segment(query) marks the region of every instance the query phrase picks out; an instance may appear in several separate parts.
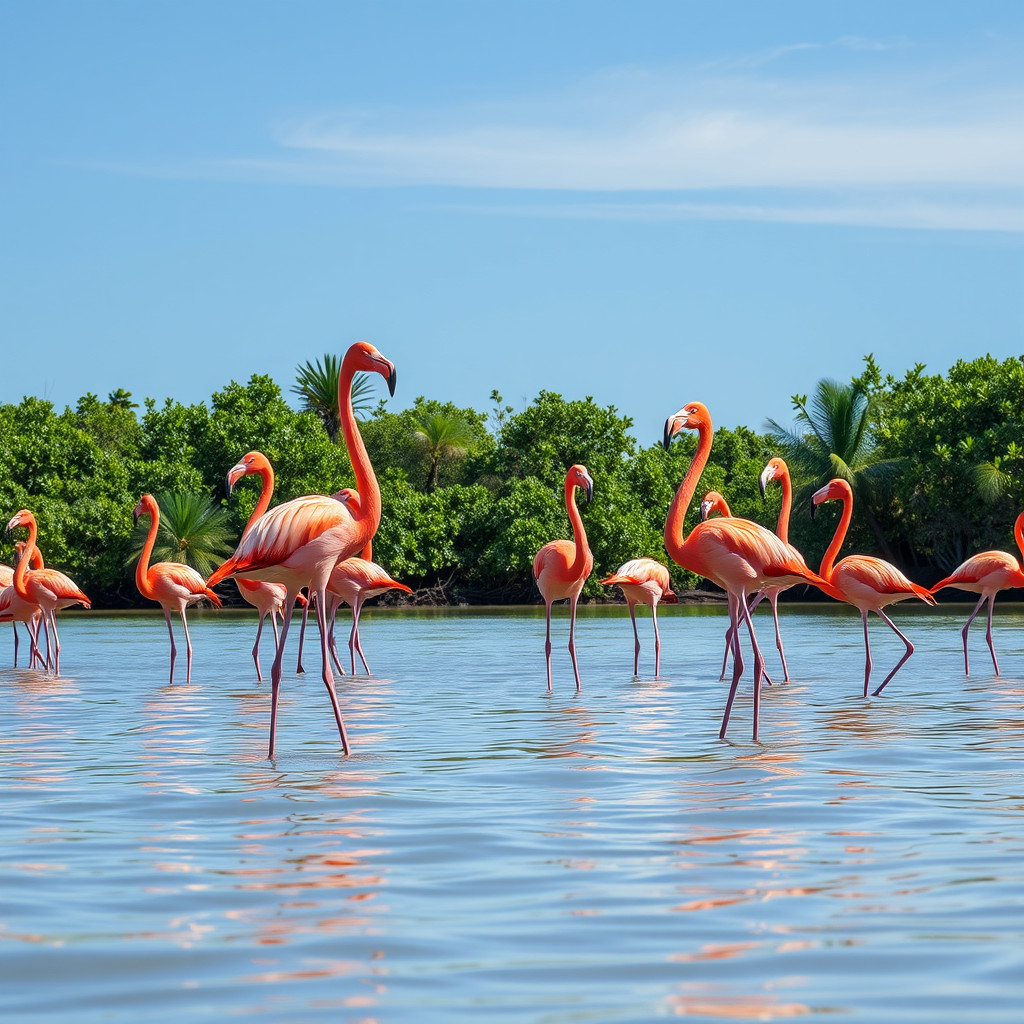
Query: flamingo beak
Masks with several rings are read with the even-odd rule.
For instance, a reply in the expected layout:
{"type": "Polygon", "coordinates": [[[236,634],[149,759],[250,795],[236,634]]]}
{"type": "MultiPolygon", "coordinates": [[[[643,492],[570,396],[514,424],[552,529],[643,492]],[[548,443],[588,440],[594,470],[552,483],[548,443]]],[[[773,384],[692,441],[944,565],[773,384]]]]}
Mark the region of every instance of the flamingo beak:
{"type": "Polygon", "coordinates": [[[242,462],[233,466],[227,475],[227,491],[229,496],[232,493],[234,485],[241,476],[245,475],[246,467],[242,462]]]}
{"type": "Polygon", "coordinates": [[[390,396],[393,397],[395,392],[397,376],[395,366],[389,363],[390,370],[386,377],[386,380],[390,396]]]}
{"type": "Polygon", "coordinates": [[[811,502],[810,515],[812,520],[814,519],[816,507],[821,503],[828,499],[828,495],[829,485],[825,485],[813,494],[811,498],[811,502]]]}
{"type": "Polygon", "coordinates": [[[665,450],[669,450],[672,439],[677,431],[676,426],[677,417],[673,415],[668,418],[665,423],[663,439],[663,446],[665,450]]]}
{"type": "Polygon", "coordinates": [[[702,501],[700,505],[700,522],[705,522],[712,507],[712,503],[708,501],[702,501]]]}
{"type": "Polygon", "coordinates": [[[588,477],[587,483],[585,489],[586,497],[588,505],[592,501],[593,497],[594,487],[593,480],[588,477]]]}
{"type": "Polygon", "coordinates": [[[765,467],[759,478],[759,487],[762,500],[766,499],[766,485],[769,479],[773,479],[770,467],[765,467]]]}

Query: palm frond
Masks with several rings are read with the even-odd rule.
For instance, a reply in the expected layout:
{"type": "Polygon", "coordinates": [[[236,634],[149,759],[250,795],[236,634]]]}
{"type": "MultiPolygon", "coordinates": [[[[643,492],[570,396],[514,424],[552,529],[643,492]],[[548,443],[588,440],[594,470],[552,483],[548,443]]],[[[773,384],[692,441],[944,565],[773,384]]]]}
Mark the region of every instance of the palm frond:
{"type": "MultiPolygon", "coordinates": [[[[163,492],[153,495],[160,508],[160,524],[151,561],[171,561],[189,565],[205,577],[233,550],[232,534],[227,513],[206,495],[178,492],[163,492]]],[[[130,562],[136,563],[142,551],[149,526],[148,520],[141,519],[133,536],[134,548],[129,558],[130,562]]]]}

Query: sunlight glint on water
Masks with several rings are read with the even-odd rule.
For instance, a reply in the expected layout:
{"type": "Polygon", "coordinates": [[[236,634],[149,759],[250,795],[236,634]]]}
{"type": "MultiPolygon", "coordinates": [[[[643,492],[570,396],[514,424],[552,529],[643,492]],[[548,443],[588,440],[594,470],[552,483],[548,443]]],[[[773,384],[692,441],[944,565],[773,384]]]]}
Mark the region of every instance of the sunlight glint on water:
{"type": "MultiPolygon", "coordinates": [[[[194,620],[194,683],[167,685],[167,636],[160,616],[67,615],[62,626],[62,679],[9,668],[12,644],[3,641],[3,887],[0,1015],[10,1020],[183,1020],[255,1016],[265,1020],[625,1022],[674,1017],[769,1020],[823,1014],[872,1021],[1016,1021],[1024,991],[1024,613],[1001,609],[995,627],[1003,677],[994,677],[980,628],[972,638],[972,676],[964,678],[959,634],[968,606],[896,613],[918,651],[880,698],[861,699],[863,649],[859,618],[846,609],[784,608],[783,625],[793,682],[764,691],[760,744],[751,743],[749,671],[725,743],[716,739],[727,687],[718,681],[724,632],[722,610],[678,608],[663,616],[663,678],[654,681],[651,624],[643,619],[641,677],[632,679],[632,633],[623,608],[582,611],[577,633],[584,690],[574,693],[563,618],[555,621],[555,693],[545,693],[542,613],[404,614],[366,611],[363,642],[375,676],[338,680],[353,756],[344,760],[313,649],[300,678],[288,653],[275,762],[265,760],[270,683],[257,684],[249,654],[255,627],[252,618],[200,613],[194,620]]],[[[900,655],[900,643],[878,622],[871,633],[878,680],[900,655]]],[[[768,616],[758,617],[769,669],[779,670],[768,616]]]]}

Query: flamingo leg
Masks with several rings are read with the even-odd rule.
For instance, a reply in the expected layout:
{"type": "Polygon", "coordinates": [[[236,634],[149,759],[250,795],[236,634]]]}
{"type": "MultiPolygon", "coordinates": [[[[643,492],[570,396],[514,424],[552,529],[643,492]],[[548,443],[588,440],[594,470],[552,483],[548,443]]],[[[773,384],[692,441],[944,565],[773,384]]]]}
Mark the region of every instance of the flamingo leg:
{"type": "Polygon", "coordinates": [[[751,608],[747,608],[745,594],[740,603],[743,610],[751,641],[754,658],[754,685],[752,738],[754,742],[758,742],[761,678],[764,673],[764,659],[757,642],[751,615],[751,608]]]}
{"type": "MultiPolygon", "coordinates": [[[[14,636],[14,667],[16,668],[18,664],[18,658],[19,638],[16,623],[12,619],[12,625],[14,636]]],[[[31,660],[30,662],[30,668],[31,666],[31,660]]]]}
{"type": "Polygon", "coordinates": [[[738,634],[736,628],[736,602],[734,596],[730,593],[729,600],[730,631],[732,636],[733,654],[733,677],[730,687],[719,735],[719,739],[725,739],[728,724],[734,699],[743,668],[742,654],[736,641],[738,634]]]}
{"type": "Polygon", "coordinates": [[[655,599],[652,604],[652,616],[655,639],[655,651],[656,657],[655,676],[656,680],[660,675],[660,655],[661,647],[657,616],[658,601],[655,599]]]}
{"type": "Polygon", "coordinates": [[[59,635],[56,622],[55,611],[51,610],[49,614],[49,620],[52,628],[54,643],[54,675],[59,677],[60,669],[59,664],[60,646],[59,635]]]}
{"type": "Polygon", "coordinates": [[[546,601],[546,631],[545,652],[547,675],[547,686],[549,694],[552,690],[551,655],[551,603],[546,601]]]}
{"type": "Polygon", "coordinates": [[[193,650],[188,629],[186,616],[185,605],[183,604],[179,611],[183,626],[186,642],[187,661],[186,676],[186,683],[190,685],[191,679],[191,670],[193,654],[193,650]]]}
{"type": "Polygon", "coordinates": [[[287,635],[291,620],[291,615],[287,613],[287,609],[293,608],[298,590],[289,589],[286,594],[284,607],[286,610],[283,619],[271,674],[271,714],[268,758],[273,759],[275,746],[277,711],[283,664],[283,658],[287,635]]]}
{"type": "Polygon", "coordinates": [[[330,622],[329,633],[329,648],[333,662],[339,673],[344,675],[344,670],[340,662],[336,646],[335,630],[336,626],[336,617],[342,603],[336,598],[332,596],[330,599],[330,607],[328,610],[328,618],[330,622]]]}
{"type": "Polygon", "coordinates": [[[630,616],[635,639],[634,658],[634,676],[638,676],[638,667],[641,644],[639,637],[635,613],[635,602],[631,601],[627,601],[628,609],[630,616]]]}
{"type": "Polygon", "coordinates": [[[164,608],[165,621],[168,629],[170,640],[170,674],[169,683],[173,685],[173,678],[174,666],[176,658],[176,647],[174,639],[171,618],[169,609],[164,608]]]}
{"type": "MultiPolygon", "coordinates": [[[[308,617],[309,609],[308,601],[303,608],[300,631],[297,660],[296,674],[304,674],[304,668],[302,662],[302,658],[304,639],[308,617]]],[[[286,605],[285,618],[290,618],[290,609],[294,605],[286,605]]],[[[309,597],[312,598],[312,592],[309,597]]]]}
{"type": "Polygon", "coordinates": [[[995,595],[991,594],[989,597],[986,637],[992,658],[996,676],[1000,674],[993,643],[992,632],[992,620],[995,595]]]}
{"type": "Polygon", "coordinates": [[[328,649],[328,629],[326,620],[327,608],[326,590],[320,587],[317,592],[317,602],[316,613],[321,635],[322,661],[322,677],[329,694],[344,752],[347,756],[350,751],[350,746],[338,703],[328,649]]]}
{"type": "Polygon", "coordinates": [[[258,627],[254,645],[252,649],[252,655],[255,665],[258,681],[262,683],[262,676],[259,658],[259,646],[266,613],[262,612],[259,617],[258,627]]]}
{"type": "MultiPolygon", "coordinates": [[[[352,632],[350,636],[350,654],[353,641],[355,650],[359,655],[367,675],[371,674],[368,664],[363,652],[361,642],[359,626],[359,620],[363,603],[363,597],[357,597],[356,602],[353,607],[353,621],[352,632]]],[[[352,660],[352,671],[354,676],[355,672],[354,654],[352,660]]]]}
{"type": "Polygon", "coordinates": [[[576,614],[577,595],[571,599],[570,610],[570,619],[569,640],[568,647],[574,671],[577,693],[581,688],[574,637],[574,630],[576,614]]]}
{"type": "Polygon", "coordinates": [[[868,622],[868,612],[866,609],[861,611],[865,646],[866,658],[865,665],[864,688],[863,696],[866,698],[868,694],[869,680],[872,667],[872,661],[870,652],[868,622]]]}
{"type": "Polygon", "coordinates": [[[914,647],[907,637],[902,633],[891,619],[886,615],[882,609],[876,609],[877,613],[903,641],[906,646],[906,652],[896,665],[885,678],[880,686],[873,692],[872,696],[878,696],[889,682],[914,652],[914,647]]]}
{"type": "MultiPolygon", "coordinates": [[[[777,604],[778,604],[778,591],[773,591],[769,597],[772,609],[775,629],[776,645],[779,652],[782,664],[784,676],[783,682],[789,682],[790,678],[784,652],[779,623],[777,604]]],[[[751,609],[751,612],[762,596],[760,594],[751,609]]]]}
{"type": "MultiPolygon", "coordinates": [[[[970,626],[979,612],[987,596],[983,594],[978,601],[961,632],[963,643],[965,667],[965,675],[969,677],[968,648],[968,634],[970,626]]],[[[990,644],[991,646],[991,639],[989,636],[990,644]]]]}

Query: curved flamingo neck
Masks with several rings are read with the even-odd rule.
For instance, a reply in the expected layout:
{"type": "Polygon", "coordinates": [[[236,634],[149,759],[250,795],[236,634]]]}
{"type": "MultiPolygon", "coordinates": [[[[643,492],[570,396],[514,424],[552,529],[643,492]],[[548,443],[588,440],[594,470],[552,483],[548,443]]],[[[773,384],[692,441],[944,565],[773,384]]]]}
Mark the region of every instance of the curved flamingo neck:
{"type": "Polygon", "coordinates": [[[31,600],[27,588],[27,580],[30,564],[36,555],[37,525],[33,516],[28,523],[29,535],[22,552],[22,556],[18,561],[12,581],[17,594],[24,600],[31,600]]]}
{"type": "Polygon", "coordinates": [[[1014,534],[1017,545],[1024,560],[1024,511],[1017,518],[1014,525],[1014,534]]]}
{"type": "Polygon", "coordinates": [[[776,530],[776,534],[784,543],[788,543],[788,532],[792,508],[792,487],[790,475],[787,469],[780,478],[782,490],[782,502],[776,530]]]}
{"type": "Polygon", "coordinates": [[[353,519],[364,527],[366,540],[371,539],[376,532],[381,516],[381,499],[379,487],[355,418],[351,395],[352,382],[357,368],[355,364],[357,353],[351,348],[343,360],[339,374],[338,402],[340,423],[356,481],[356,488],[360,496],[360,509],[353,519]]]}
{"type": "Polygon", "coordinates": [[[270,504],[274,489],[274,472],[272,467],[268,462],[254,470],[254,474],[261,478],[261,489],[257,503],[242,533],[243,540],[255,523],[267,510],[270,504]]]}
{"type": "Polygon", "coordinates": [[[664,541],[667,552],[677,563],[682,560],[685,541],[683,530],[685,517],[701,474],[709,458],[713,437],[713,428],[710,420],[700,422],[697,427],[698,437],[698,446],[687,472],[671,504],[664,528],[664,541]]]}
{"type": "Polygon", "coordinates": [[[152,599],[153,591],[149,581],[149,567],[159,525],[159,510],[155,503],[146,505],[146,512],[150,517],[150,525],[145,543],[136,568],[135,577],[138,590],[145,598],[152,599]]]}
{"type": "Polygon", "coordinates": [[[842,545],[852,518],[852,493],[847,492],[842,495],[843,512],[831,542],[824,555],[819,570],[819,575],[828,581],[831,577],[835,559],[842,545]]]}
{"type": "Polygon", "coordinates": [[[572,527],[575,546],[575,553],[573,562],[570,568],[570,572],[574,578],[589,574],[588,561],[590,557],[590,551],[586,534],[581,516],[577,506],[575,497],[576,485],[567,478],[564,486],[566,507],[572,527]]]}

